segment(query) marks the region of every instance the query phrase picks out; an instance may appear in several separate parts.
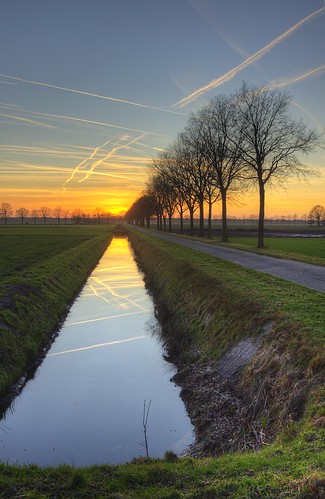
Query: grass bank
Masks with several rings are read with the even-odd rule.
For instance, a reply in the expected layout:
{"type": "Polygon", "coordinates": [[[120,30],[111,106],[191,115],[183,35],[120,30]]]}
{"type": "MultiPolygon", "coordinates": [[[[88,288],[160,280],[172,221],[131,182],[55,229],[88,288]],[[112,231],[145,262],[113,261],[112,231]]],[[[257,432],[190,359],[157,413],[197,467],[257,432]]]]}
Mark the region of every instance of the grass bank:
{"type": "MultiPolygon", "coordinates": [[[[132,233],[131,238],[136,254],[159,304],[159,311],[166,321],[165,333],[171,355],[177,358],[184,375],[200,363],[208,365],[206,381],[211,377],[211,371],[231,348],[247,337],[257,342],[258,350],[237,380],[238,388],[247,398],[248,408],[256,412],[247,423],[254,420],[256,432],[264,430],[265,438],[258,452],[234,452],[215,458],[188,458],[178,459],[169,452],[164,460],[137,460],[133,463],[117,466],[99,466],[77,469],[70,466],[42,469],[35,466],[17,467],[0,465],[0,494],[4,497],[54,497],[93,497],[161,499],[194,498],[208,499],[219,498],[322,498],[325,490],[325,416],[323,379],[324,373],[324,352],[323,295],[319,293],[185,249],[147,235],[132,233]]],[[[223,398],[218,393],[213,398],[223,398]]],[[[247,431],[254,432],[248,425],[247,431]]],[[[247,418],[252,414],[248,409],[247,418]]]]}
{"type": "Polygon", "coordinates": [[[97,263],[107,246],[113,233],[105,226],[54,226],[26,227],[8,226],[0,228],[0,278],[0,393],[3,398],[3,406],[6,402],[6,397],[13,386],[36,363],[42,351],[48,344],[72,301],[80,290],[88,275],[97,263]]]}

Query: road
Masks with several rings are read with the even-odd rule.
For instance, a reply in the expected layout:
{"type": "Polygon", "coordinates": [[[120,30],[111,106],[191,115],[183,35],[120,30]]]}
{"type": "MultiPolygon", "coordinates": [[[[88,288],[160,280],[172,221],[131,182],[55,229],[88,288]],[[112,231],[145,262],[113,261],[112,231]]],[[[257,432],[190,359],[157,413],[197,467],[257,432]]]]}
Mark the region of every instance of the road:
{"type": "MultiPolygon", "coordinates": [[[[169,234],[154,231],[150,231],[150,234],[191,249],[199,251],[240,265],[245,267],[272,275],[295,283],[308,288],[325,293],[325,267],[318,266],[286,259],[276,258],[223,246],[217,246],[213,244],[184,238],[169,234]]],[[[147,229],[136,228],[148,233],[147,229]]]]}

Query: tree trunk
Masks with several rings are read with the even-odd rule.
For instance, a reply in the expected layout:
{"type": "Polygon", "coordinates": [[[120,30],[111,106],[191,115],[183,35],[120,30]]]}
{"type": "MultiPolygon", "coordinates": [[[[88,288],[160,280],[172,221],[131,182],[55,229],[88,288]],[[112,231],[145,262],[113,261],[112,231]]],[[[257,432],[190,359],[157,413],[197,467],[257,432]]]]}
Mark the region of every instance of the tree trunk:
{"type": "Polygon", "coordinates": [[[263,181],[260,178],[259,183],[259,194],[260,198],[259,209],[258,233],[258,248],[264,248],[264,229],[265,207],[265,189],[263,181]]]}
{"type": "Polygon", "coordinates": [[[228,242],[228,236],[227,217],[227,201],[226,197],[227,193],[226,190],[222,189],[221,191],[222,207],[222,241],[224,242],[228,242]]]}
{"type": "Polygon", "coordinates": [[[204,237],[204,202],[203,197],[202,197],[199,202],[200,219],[199,220],[199,235],[200,237],[204,237]]]}
{"type": "Polygon", "coordinates": [[[166,231],[166,218],[167,217],[163,216],[163,229],[165,233],[166,231]]]}
{"type": "Polygon", "coordinates": [[[169,215],[168,219],[169,217],[169,231],[171,234],[172,230],[172,215],[169,215]]]}
{"type": "Polygon", "coordinates": [[[189,209],[190,213],[190,235],[193,236],[194,234],[194,209],[189,209]]]}
{"type": "Polygon", "coordinates": [[[183,210],[181,210],[180,215],[180,231],[182,235],[183,233],[183,210]]]}
{"type": "Polygon", "coordinates": [[[212,206],[211,197],[209,200],[208,221],[208,238],[211,239],[211,229],[212,213],[212,206]]]}

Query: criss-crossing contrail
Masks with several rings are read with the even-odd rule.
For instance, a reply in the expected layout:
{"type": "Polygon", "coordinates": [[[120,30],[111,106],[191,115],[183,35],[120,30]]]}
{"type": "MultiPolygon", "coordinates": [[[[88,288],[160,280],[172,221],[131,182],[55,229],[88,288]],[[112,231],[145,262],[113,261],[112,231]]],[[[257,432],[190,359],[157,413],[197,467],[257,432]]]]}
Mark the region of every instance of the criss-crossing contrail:
{"type": "Polygon", "coordinates": [[[102,159],[95,161],[95,162],[90,169],[86,173],[86,174],[83,178],[79,180],[79,182],[83,182],[83,181],[88,179],[90,175],[94,172],[95,168],[96,168],[119,150],[126,148],[134,143],[135,143],[146,135],[145,132],[138,137],[135,138],[131,140],[127,143],[122,145],[118,145],[112,148],[102,159]]]}
{"type": "Polygon", "coordinates": [[[26,83],[34,85],[46,87],[68,92],[74,93],[96,98],[101,99],[107,100],[139,107],[173,114],[183,115],[185,114],[178,111],[174,111],[170,109],[166,109],[147,105],[123,99],[116,98],[79,90],[52,84],[30,80],[18,77],[11,76],[6,74],[0,74],[1,77],[9,78],[9,79],[26,83]]]}
{"type": "Polygon", "coordinates": [[[187,105],[209,90],[216,88],[230,80],[242,70],[254,63],[281,42],[291,35],[298,29],[302,27],[306,23],[325,12],[325,7],[323,7],[304,18],[261,49],[245,60],[243,62],[220,77],[211,81],[211,82],[195,91],[174,104],[170,107],[180,106],[178,107],[183,107],[187,105]]]}
{"type": "Polygon", "coordinates": [[[74,169],[72,173],[69,178],[68,178],[64,184],[64,186],[73,179],[75,175],[79,170],[87,161],[91,159],[96,155],[98,151],[105,147],[110,141],[111,143],[112,138],[108,139],[103,145],[100,146],[95,148],[89,157],[88,157],[79,163],[74,169]]]}

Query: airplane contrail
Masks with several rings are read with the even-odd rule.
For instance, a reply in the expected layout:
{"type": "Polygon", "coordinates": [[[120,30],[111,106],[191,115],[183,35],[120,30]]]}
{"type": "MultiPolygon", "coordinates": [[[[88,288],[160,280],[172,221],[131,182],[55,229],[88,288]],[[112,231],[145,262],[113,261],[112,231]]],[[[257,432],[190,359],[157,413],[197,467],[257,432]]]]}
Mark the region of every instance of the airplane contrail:
{"type": "Polygon", "coordinates": [[[41,82],[26,79],[12,76],[4,74],[0,74],[0,76],[14,80],[26,83],[55,89],[68,92],[84,95],[101,99],[117,102],[134,106],[153,110],[165,112],[173,114],[182,115],[186,115],[180,112],[162,108],[147,105],[135,102],[117,98],[102,95],[70,88],[41,82]]]}
{"type": "Polygon", "coordinates": [[[92,166],[90,170],[88,170],[84,178],[80,179],[79,182],[83,182],[84,180],[88,179],[90,175],[94,172],[95,168],[105,161],[119,150],[122,149],[126,148],[126,147],[135,143],[146,135],[145,133],[144,133],[140,135],[140,136],[133,139],[126,144],[122,145],[118,145],[114,147],[107,153],[105,157],[95,162],[92,166]]]}
{"type": "Polygon", "coordinates": [[[295,77],[283,79],[283,80],[276,82],[278,81],[271,82],[270,85],[269,85],[265,87],[266,89],[279,88],[301,81],[309,77],[315,76],[324,71],[325,69],[325,64],[324,64],[305,73],[295,77]]]}
{"type": "Polygon", "coordinates": [[[0,113],[0,116],[6,117],[11,119],[19,121],[25,123],[46,128],[55,128],[51,125],[50,125],[40,122],[21,117],[16,117],[18,116],[8,114],[0,113]]]}
{"type": "Polygon", "coordinates": [[[111,142],[112,138],[108,139],[103,145],[96,147],[91,154],[91,155],[79,163],[74,169],[71,175],[66,181],[63,185],[64,186],[70,181],[74,178],[75,175],[81,167],[84,164],[89,160],[93,158],[97,153],[97,152],[103,148],[110,142],[111,142]]]}
{"type": "Polygon", "coordinates": [[[246,68],[259,59],[266,53],[273,49],[278,44],[288,37],[305,24],[321,14],[325,11],[325,7],[323,7],[304,18],[275,39],[234,68],[229,71],[219,78],[213,80],[205,86],[203,86],[174,104],[170,107],[178,106],[183,107],[187,105],[209,90],[216,88],[230,80],[242,70],[246,68]]]}
{"type": "Polygon", "coordinates": [[[160,134],[137,129],[130,128],[97,121],[84,119],[80,118],[61,115],[31,111],[25,110],[20,110],[28,114],[39,116],[49,117],[51,118],[67,120],[79,122],[87,124],[92,124],[100,126],[109,127],[134,132],[145,133],[149,135],[163,136],[165,135],[160,134]]]}

